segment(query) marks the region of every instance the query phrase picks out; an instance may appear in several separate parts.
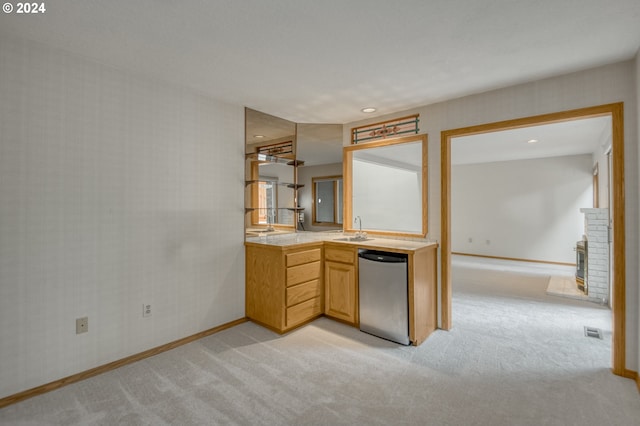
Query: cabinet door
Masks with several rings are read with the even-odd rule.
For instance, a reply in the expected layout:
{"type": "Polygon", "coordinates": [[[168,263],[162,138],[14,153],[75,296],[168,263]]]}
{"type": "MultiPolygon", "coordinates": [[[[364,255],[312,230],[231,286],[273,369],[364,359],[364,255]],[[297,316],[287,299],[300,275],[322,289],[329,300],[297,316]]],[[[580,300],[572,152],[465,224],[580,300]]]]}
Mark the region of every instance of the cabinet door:
{"type": "Polygon", "coordinates": [[[352,264],[348,264],[326,261],[325,264],[325,313],[326,315],[352,323],[355,323],[356,307],[355,275],[355,266],[352,264]]]}
{"type": "Polygon", "coordinates": [[[245,298],[246,308],[246,316],[251,319],[281,332],[285,326],[285,288],[286,270],[284,266],[284,258],[280,249],[275,247],[246,246],[246,294],[245,298]]]}

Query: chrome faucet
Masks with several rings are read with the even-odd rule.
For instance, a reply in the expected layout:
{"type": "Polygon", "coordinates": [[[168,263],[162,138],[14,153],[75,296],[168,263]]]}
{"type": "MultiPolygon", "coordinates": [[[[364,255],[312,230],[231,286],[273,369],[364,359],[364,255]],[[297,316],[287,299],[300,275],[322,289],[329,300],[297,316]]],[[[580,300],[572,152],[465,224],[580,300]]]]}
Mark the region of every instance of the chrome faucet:
{"type": "Polygon", "coordinates": [[[361,236],[362,234],[362,223],[361,218],[360,216],[356,216],[354,222],[359,224],[359,231],[357,235],[357,236],[361,236]]]}

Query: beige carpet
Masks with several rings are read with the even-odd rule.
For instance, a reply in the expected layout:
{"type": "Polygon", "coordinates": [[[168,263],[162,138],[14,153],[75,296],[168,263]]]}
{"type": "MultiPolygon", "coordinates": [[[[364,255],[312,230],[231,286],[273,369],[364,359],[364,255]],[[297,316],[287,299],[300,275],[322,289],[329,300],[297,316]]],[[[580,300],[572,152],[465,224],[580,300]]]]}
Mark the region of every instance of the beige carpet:
{"type": "Polygon", "coordinates": [[[612,375],[609,370],[611,331],[609,310],[593,303],[547,296],[545,292],[549,276],[454,263],[454,327],[450,332],[438,331],[419,347],[404,347],[369,335],[329,319],[321,319],[283,337],[249,322],[171,351],[0,410],[0,425],[430,425],[639,425],[640,397],[633,381],[612,375]],[[604,340],[584,337],[584,324],[604,330],[604,340]]]}

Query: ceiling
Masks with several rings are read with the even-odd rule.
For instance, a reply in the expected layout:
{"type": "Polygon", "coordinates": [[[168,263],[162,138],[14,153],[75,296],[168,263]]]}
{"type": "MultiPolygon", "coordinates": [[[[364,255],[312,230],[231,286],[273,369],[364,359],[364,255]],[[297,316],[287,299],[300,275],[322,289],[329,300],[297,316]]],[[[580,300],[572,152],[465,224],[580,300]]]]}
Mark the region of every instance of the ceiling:
{"type": "Polygon", "coordinates": [[[342,163],[343,128],[341,124],[295,123],[267,114],[247,108],[245,112],[245,141],[248,152],[253,150],[255,146],[275,143],[293,139],[296,139],[296,157],[303,160],[307,166],[337,163],[342,163]]]}
{"type": "Polygon", "coordinates": [[[245,111],[245,124],[246,128],[245,137],[245,144],[250,145],[257,143],[267,142],[285,138],[293,138],[296,133],[296,123],[258,111],[247,108],[245,111]]]}
{"type": "Polygon", "coordinates": [[[451,145],[451,164],[456,165],[554,157],[570,155],[589,154],[603,152],[611,142],[611,117],[603,116],[528,127],[453,138],[451,145]],[[535,144],[527,142],[531,140],[536,140],[535,144]]]}
{"type": "Polygon", "coordinates": [[[336,163],[342,163],[343,133],[343,126],[340,124],[326,124],[304,123],[297,125],[297,157],[304,160],[306,166],[318,165],[336,163]]]}
{"type": "Polygon", "coordinates": [[[46,3],[46,13],[37,15],[0,14],[0,35],[16,36],[34,40],[90,58],[101,63],[163,81],[179,84],[220,100],[249,107],[299,123],[345,123],[503,87],[633,58],[640,45],[640,0],[463,0],[457,1],[389,0],[212,0],[208,1],[130,0],[89,1],[59,0],[46,3]],[[359,110],[369,106],[377,107],[377,112],[367,116],[359,110]]]}

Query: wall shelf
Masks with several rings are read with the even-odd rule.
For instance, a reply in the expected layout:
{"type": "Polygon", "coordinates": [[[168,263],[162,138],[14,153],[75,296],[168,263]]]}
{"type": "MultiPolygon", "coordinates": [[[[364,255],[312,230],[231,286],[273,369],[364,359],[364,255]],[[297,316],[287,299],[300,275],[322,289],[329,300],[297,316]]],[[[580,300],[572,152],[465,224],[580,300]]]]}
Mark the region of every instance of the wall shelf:
{"type": "Polygon", "coordinates": [[[299,184],[287,182],[284,182],[276,180],[263,179],[259,179],[257,180],[246,180],[245,182],[245,186],[253,184],[261,183],[262,182],[269,183],[274,185],[285,186],[292,189],[298,189],[304,187],[304,184],[299,184]]]}
{"type": "Polygon", "coordinates": [[[274,156],[264,154],[254,153],[247,153],[244,158],[267,163],[273,163],[289,165],[293,165],[292,163],[296,162],[296,160],[290,158],[274,156]]]}
{"type": "Polygon", "coordinates": [[[251,221],[251,226],[264,225],[273,225],[270,218],[264,224],[264,217],[277,217],[281,219],[281,215],[275,213],[281,211],[285,219],[284,223],[276,219],[276,222],[281,225],[285,224],[289,226],[288,222],[289,216],[286,211],[293,212],[290,225],[297,227],[298,219],[297,213],[301,212],[305,209],[298,206],[298,190],[305,185],[298,183],[298,177],[297,168],[304,165],[304,161],[286,156],[280,156],[268,155],[260,153],[249,153],[245,155],[246,160],[250,160],[253,164],[246,170],[251,170],[251,174],[250,178],[245,180],[245,188],[250,187],[252,195],[251,194],[249,205],[245,207],[245,214],[250,213],[253,215],[251,221]],[[284,207],[257,207],[258,197],[257,193],[260,187],[255,185],[262,183],[268,183],[275,186],[290,188],[293,192],[292,200],[287,201],[288,206],[284,207]],[[269,178],[265,176],[265,179],[259,179],[258,166],[266,163],[279,164],[285,166],[293,167],[293,182],[287,182],[269,178]],[[257,219],[261,216],[263,219],[257,219]]]}

